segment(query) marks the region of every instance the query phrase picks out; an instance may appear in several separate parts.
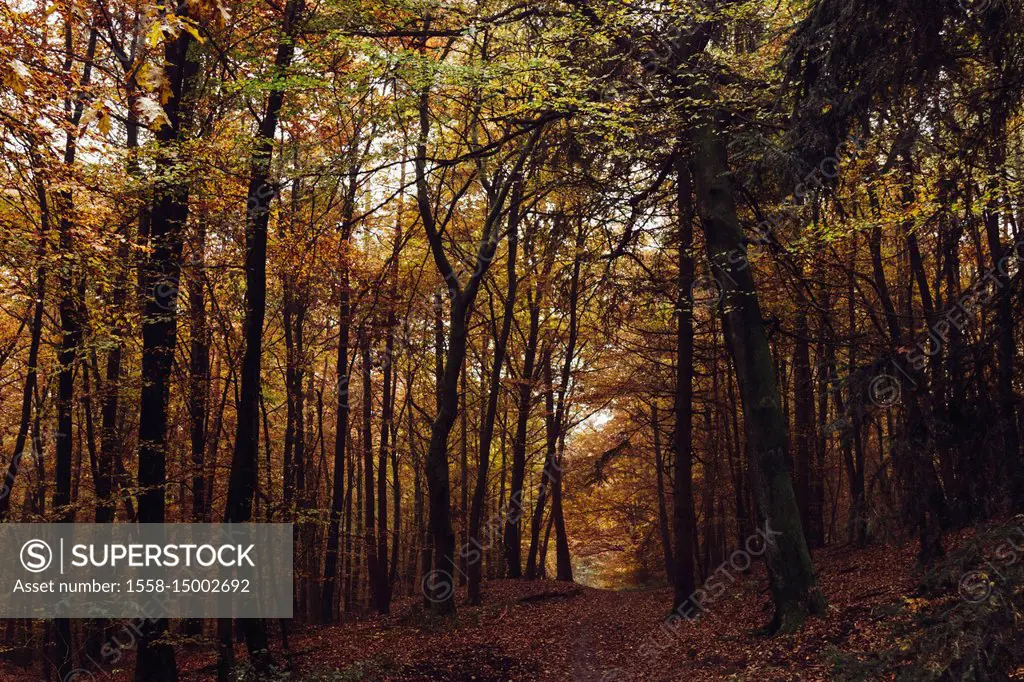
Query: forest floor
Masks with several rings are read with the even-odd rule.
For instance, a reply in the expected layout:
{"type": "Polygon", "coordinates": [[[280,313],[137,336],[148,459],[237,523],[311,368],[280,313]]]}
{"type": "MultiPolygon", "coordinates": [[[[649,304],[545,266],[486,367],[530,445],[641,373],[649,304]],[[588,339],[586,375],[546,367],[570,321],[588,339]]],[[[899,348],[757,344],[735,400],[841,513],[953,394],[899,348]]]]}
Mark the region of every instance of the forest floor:
{"type": "Polygon", "coordinates": [[[335,669],[351,676],[343,679],[423,681],[432,680],[536,680],[594,682],[665,680],[829,680],[835,651],[868,653],[887,640],[885,617],[880,614],[913,590],[913,548],[878,547],[865,550],[831,549],[815,554],[823,589],[830,603],[826,616],[812,619],[798,634],[769,638],[755,633],[771,619],[771,602],[763,564],[746,575],[733,573],[735,579],[696,621],[681,620],[675,629],[664,624],[672,602],[672,590],[608,591],[555,582],[492,581],[485,586],[483,606],[460,605],[457,625],[444,628],[419,626],[419,599],[401,603],[393,615],[311,633],[297,641],[296,665],[313,679],[332,679],[322,673],[335,669]]]}
{"type": "MultiPolygon", "coordinates": [[[[996,537],[973,529],[946,536],[951,560],[944,577],[923,590],[922,577],[914,568],[915,546],[874,545],[866,549],[838,547],[815,552],[814,559],[828,604],[827,614],[810,619],[797,634],[766,637],[757,632],[771,619],[771,603],[763,564],[734,578],[696,621],[681,620],[674,629],[664,625],[672,597],[671,590],[610,591],[545,580],[532,582],[504,580],[485,582],[482,606],[472,607],[460,602],[455,621],[425,619],[420,598],[398,598],[391,614],[328,627],[309,627],[292,634],[288,659],[291,671],[280,679],[311,681],[362,680],[592,681],[596,682],[666,680],[857,680],[893,679],[893,670],[934,657],[942,669],[950,664],[934,652],[969,648],[970,642],[942,640],[939,645],[919,646],[920,633],[955,624],[954,640],[970,629],[960,622],[966,617],[993,651],[988,633],[1001,630],[970,609],[982,607],[985,614],[1002,613],[990,604],[963,599],[961,573],[991,554],[996,537]]],[[[177,657],[182,681],[214,679],[215,659],[209,652],[180,650],[177,657]]],[[[131,660],[125,655],[121,670],[86,670],[73,681],[130,680],[131,660]]],[[[1010,634],[998,644],[1019,662],[1020,642],[1013,614],[1007,626],[1010,634]]],[[[39,680],[39,673],[0,667],[0,681],[39,680]]],[[[1013,598],[1009,600],[1012,614],[1020,613],[1013,598]]],[[[938,679],[927,676],[903,675],[908,679],[938,679]]],[[[1024,667],[1010,677],[1024,679],[1024,667]]]]}

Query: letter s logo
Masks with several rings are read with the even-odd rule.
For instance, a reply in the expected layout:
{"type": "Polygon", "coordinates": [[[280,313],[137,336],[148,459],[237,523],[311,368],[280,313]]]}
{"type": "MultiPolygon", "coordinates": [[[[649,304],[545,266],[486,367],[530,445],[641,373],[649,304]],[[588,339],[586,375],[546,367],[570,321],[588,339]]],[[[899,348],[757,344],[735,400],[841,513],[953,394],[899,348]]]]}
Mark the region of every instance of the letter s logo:
{"type": "Polygon", "coordinates": [[[20,554],[20,559],[22,564],[25,569],[33,573],[38,573],[47,569],[50,565],[52,561],[52,550],[46,542],[37,539],[33,539],[25,543],[22,548],[20,554]]]}

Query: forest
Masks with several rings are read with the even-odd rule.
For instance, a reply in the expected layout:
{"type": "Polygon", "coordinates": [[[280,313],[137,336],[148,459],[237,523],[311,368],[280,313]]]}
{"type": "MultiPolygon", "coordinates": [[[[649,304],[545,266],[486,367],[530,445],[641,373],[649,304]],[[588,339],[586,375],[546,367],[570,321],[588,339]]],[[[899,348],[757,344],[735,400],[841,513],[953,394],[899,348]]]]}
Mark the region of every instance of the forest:
{"type": "Polygon", "coordinates": [[[0,680],[175,682],[179,680],[1012,680],[1024,674],[1024,543],[1024,332],[1024,200],[1024,5],[1015,0],[5,0],[0,14],[0,524],[292,524],[292,618],[6,618],[0,622],[0,680]]]}

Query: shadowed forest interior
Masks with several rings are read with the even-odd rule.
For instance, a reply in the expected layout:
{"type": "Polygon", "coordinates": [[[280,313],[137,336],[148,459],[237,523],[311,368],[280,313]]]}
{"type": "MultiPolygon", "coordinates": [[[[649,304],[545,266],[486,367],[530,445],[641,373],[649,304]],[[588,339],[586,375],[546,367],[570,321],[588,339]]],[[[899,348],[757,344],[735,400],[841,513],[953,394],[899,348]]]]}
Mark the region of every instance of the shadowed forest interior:
{"type": "Polygon", "coordinates": [[[1024,18],[1021,0],[537,0],[10,0],[0,7],[0,435],[0,522],[294,523],[293,619],[153,619],[131,626],[104,619],[3,620],[0,680],[303,680],[1006,679],[1024,664],[1018,550],[1024,530],[1022,339],[1024,18]]]}

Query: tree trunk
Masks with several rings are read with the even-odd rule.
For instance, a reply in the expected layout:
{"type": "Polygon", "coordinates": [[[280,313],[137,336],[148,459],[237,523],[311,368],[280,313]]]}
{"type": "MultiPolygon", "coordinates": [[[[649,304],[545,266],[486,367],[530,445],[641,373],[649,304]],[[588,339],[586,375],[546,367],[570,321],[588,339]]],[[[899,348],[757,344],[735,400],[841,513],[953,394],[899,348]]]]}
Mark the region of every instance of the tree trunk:
{"type": "Polygon", "coordinates": [[[817,511],[817,518],[812,518],[812,491],[815,472],[812,459],[815,447],[814,438],[815,429],[812,379],[810,361],[810,342],[806,311],[806,296],[802,286],[797,284],[797,310],[794,328],[793,374],[796,453],[796,496],[801,515],[802,525],[806,529],[808,546],[813,549],[823,546],[821,510],[817,511]]]}
{"type": "Polygon", "coordinates": [[[518,244],[518,227],[522,188],[518,181],[513,188],[509,211],[509,236],[506,296],[501,330],[495,344],[487,395],[486,410],[481,427],[476,483],[473,497],[469,528],[470,556],[468,560],[468,596],[470,604],[480,604],[480,588],[484,547],[480,544],[480,528],[484,505],[494,429],[500,390],[501,374],[514,316],[517,281],[516,263],[518,244]]]}
{"type": "Polygon", "coordinates": [[[342,233],[339,248],[339,335],[335,369],[337,380],[337,420],[335,438],[330,521],[329,521],[321,605],[321,622],[328,623],[333,621],[335,609],[340,525],[346,497],[344,480],[350,411],[350,374],[348,351],[351,317],[349,269],[351,231],[353,226],[357,180],[356,166],[354,162],[348,176],[348,183],[343,211],[342,233]]]}
{"type": "Polygon", "coordinates": [[[381,567],[376,536],[377,529],[376,518],[372,426],[372,374],[371,353],[369,333],[364,327],[358,331],[362,365],[362,421],[363,477],[364,485],[363,496],[364,548],[366,555],[367,569],[372,605],[382,613],[387,613],[387,599],[384,593],[386,586],[382,584],[382,575],[387,575],[381,567]]]}
{"type": "Polygon", "coordinates": [[[516,431],[513,436],[512,449],[512,462],[508,502],[503,539],[507,576],[516,579],[522,577],[521,542],[521,522],[523,514],[523,499],[529,418],[532,404],[532,392],[536,369],[536,353],[538,344],[541,294],[540,287],[532,287],[527,292],[530,318],[523,363],[518,382],[516,431]]]}
{"type": "Polygon", "coordinates": [[[557,447],[555,465],[552,471],[552,514],[556,535],[556,578],[561,581],[573,581],[570,553],[562,506],[562,490],[564,467],[565,438],[568,427],[568,394],[579,331],[579,310],[580,274],[585,244],[584,224],[582,220],[577,231],[569,293],[569,324],[564,363],[562,367],[554,420],[554,437],[557,447]]]}
{"type": "MultiPolygon", "coordinates": [[[[736,366],[755,475],[757,499],[761,514],[772,531],[782,534],[773,536],[766,553],[775,612],[772,627],[773,631],[788,632],[798,629],[808,614],[823,612],[824,600],[818,591],[788,467],[786,423],[783,418],[767,337],[753,279],[745,253],[744,236],[738,220],[731,186],[726,147],[718,122],[719,111],[712,111],[701,116],[689,130],[693,156],[691,165],[700,215],[710,260],[723,297],[724,325],[736,366]]],[[[707,86],[697,85],[694,94],[711,106],[714,100],[707,86]]]]}
{"type": "Polygon", "coordinates": [[[460,397],[461,403],[460,416],[460,437],[459,442],[460,464],[460,477],[459,494],[460,498],[459,517],[461,528],[462,540],[458,554],[458,580],[460,587],[466,583],[467,571],[468,531],[468,430],[467,387],[466,370],[464,366],[460,379],[460,397]]]}
{"type": "Polygon", "coordinates": [[[661,539],[663,558],[666,574],[666,580],[670,583],[674,581],[675,572],[673,560],[672,543],[672,532],[669,524],[666,500],[666,493],[664,480],[665,476],[661,442],[661,427],[656,400],[651,404],[651,419],[653,435],[654,458],[658,499],[658,512],[659,532],[661,539]]]}
{"type": "MultiPolygon", "coordinates": [[[[392,307],[388,314],[385,344],[385,353],[382,382],[383,386],[383,395],[380,425],[380,445],[377,472],[378,513],[377,556],[380,586],[378,609],[381,613],[387,613],[390,607],[391,591],[388,562],[388,526],[387,481],[388,455],[394,448],[390,441],[393,424],[394,394],[393,380],[394,366],[393,356],[394,350],[394,333],[395,315],[393,309],[395,302],[392,298],[387,304],[392,307]]],[[[400,518],[396,516],[394,522],[396,528],[400,518]]]]}
{"type": "Polygon", "coordinates": [[[677,160],[678,260],[676,364],[674,403],[675,428],[673,435],[674,472],[673,489],[674,588],[673,609],[685,608],[685,604],[696,588],[693,562],[695,538],[692,483],[692,447],[693,409],[692,398],[694,321],[692,291],[694,282],[692,177],[684,159],[677,160]]]}
{"type": "MultiPolygon", "coordinates": [[[[263,331],[266,308],[267,283],[266,277],[267,234],[269,219],[269,203],[276,191],[268,182],[272,157],[274,137],[284,97],[284,89],[276,87],[269,92],[266,108],[259,127],[250,163],[250,173],[246,209],[246,246],[245,265],[246,281],[244,331],[244,351],[240,376],[240,397],[238,403],[236,437],[232,459],[224,521],[228,523],[244,523],[251,520],[253,498],[257,484],[259,433],[259,402],[263,331]]],[[[274,61],[274,72],[280,78],[290,65],[295,51],[296,24],[303,7],[303,0],[290,0],[284,9],[283,34],[274,61]]],[[[242,619],[250,661],[259,676],[265,674],[272,663],[263,621],[259,619],[242,619]]],[[[222,642],[223,648],[229,646],[229,642],[222,642]]]]}
{"type": "MultiPolygon", "coordinates": [[[[543,126],[538,126],[525,144],[507,178],[499,187],[486,218],[477,248],[474,269],[464,285],[447,256],[441,234],[436,223],[427,180],[427,144],[429,137],[429,88],[420,92],[418,111],[419,129],[414,163],[418,209],[437,270],[447,286],[451,302],[447,351],[438,387],[438,413],[431,427],[431,437],[426,460],[426,472],[429,491],[430,526],[434,544],[434,564],[427,597],[436,613],[445,614],[454,613],[454,579],[448,569],[457,569],[454,563],[454,536],[452,530],[450,508],[450,485],[447,453],[449,436],[458,414],[459,400],[458,382],[465,360],[469,319],[482,281],[494,256],[499,240],[499,221],[512,181],[520,175],[527,156],[539,139],[543,126]]],[[[425,38],[419,49],[426,51],[425,38]]]]}
{"type": "MultiPolygon", "coordinates": [[[[154,195],[148,234],[150,253],[140,272],[143,314],[142,329],[141,380],[138,465],[138,520],[142,523],[162,523],[165,519],[166,459],[169,385],[177,336],[177,318],[176,313],[183,231],[188,217],[189,185],[173,180],[178,163],[177,144],[185,137],[182,123],[183,107],[193,88],[192,81],[199,67],[192,50],[193,38],[187,31],[182,31],[177,37],[166,42],[164,52],[165,72],[170,85],[170,96],[163,109],[168,121],[157,132],[158,151],[154,176],[159,179],[154,195]]],[[[142,631],[138,644],[135,674],[135,682],[173,682],[178,679],[173,648],[169,645],[153,643],[167,631],[167,619],[158,619],[142,631]]]]}
{"type": "MultiPolygon", "coordinates": [[[[204,464],[207,445],[207,434],[210,361],[210,332],[207,324],[203,269],[205,261],[206,235],[206,221],[201,219],[197,222],[197,231],[191,262],[193,269],[187,286],[191,327],[191,344],[189,380],[189,402],[192,479],[192,522],[197,523],[209,522],[209,511],[206,506],[206,485],[204,464]]],[[[108,382],[110,371],[112,361],[108,361],[108,382]]]]}
{"type": "Polygon", "coordinates": [[[554,471],[557,465],[557,439],[555,405],[551,359],[551,351],[549,347],[543,355],[541,364],[544,377],[545,423],[546,453],[531,523],[531,534],[526,567],[525,580],[534,580],[541,576],[538,565],[538,553],[540,549],[540,535],[548,493],[549,482],[553,480],[555,475],[554,471]]]}

